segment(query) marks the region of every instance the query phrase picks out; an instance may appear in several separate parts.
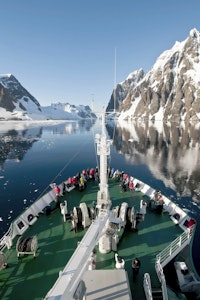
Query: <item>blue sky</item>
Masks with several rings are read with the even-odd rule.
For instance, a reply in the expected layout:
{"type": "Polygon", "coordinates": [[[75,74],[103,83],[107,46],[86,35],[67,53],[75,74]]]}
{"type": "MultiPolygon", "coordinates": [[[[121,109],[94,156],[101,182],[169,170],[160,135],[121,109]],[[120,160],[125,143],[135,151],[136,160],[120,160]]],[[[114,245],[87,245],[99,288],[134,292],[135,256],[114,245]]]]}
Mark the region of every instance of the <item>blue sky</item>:
{"type": "Polygon", "coordinates": [[[108,104],[115,83],[115,48],[116,50],[116,82],[121,82],[133,71],[141,68],[146,72],[152,67],[158,57],[163,51],[171,48],[175,42],[185,40],[193,27],[200,31],[200,0],[169,0],[165,1],[159,0],[99,0],[31,0],[6,1],[0,0],[0,74],[12,73],[20,82],[39,102],[43,106],[49,105],[53,102],[68,102],[76,105],[80,104],[91,105],[94,98],[94,109],[100,109],[108,104]]]}

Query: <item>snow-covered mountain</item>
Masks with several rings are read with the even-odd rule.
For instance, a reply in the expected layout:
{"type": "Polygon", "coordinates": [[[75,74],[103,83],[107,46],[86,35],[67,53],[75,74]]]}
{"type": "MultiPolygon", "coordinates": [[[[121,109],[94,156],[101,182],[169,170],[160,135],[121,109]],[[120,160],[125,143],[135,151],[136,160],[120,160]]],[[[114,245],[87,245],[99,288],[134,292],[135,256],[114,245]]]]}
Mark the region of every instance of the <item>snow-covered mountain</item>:
{"type": "MultiPolygon", "coordinates": [[[[158,58],[151,70],[144,75],[139,77],[132,77],[132,81],[127,82],[127,78],[123,83],[117,85],[116,90],[112,93],[115,93],[117,103],[120,103],[119,108],[120,113],[119,118],[127,120],[132,119],[174,121],[200,121],[200,32],[196,29],[192,29],[187,39],[181,42],[176,42],[172,48],[172,49],[164,51],[158,58]],[[121,89],[123,91],[124,97],[122,97],[121,89]]],[[[106,110],[114,109],[113,100],[113,94],[106,110]]],[[[142,70],[133,72],[136,74],[142,70]]]]}
{"type": "Polygon", "coordinates": [[[57,103],[47,107],[42,107],[39,103],[20,83],[14,76],[10,74],[0,75],[0,120],[56,120],[60,119],[67,120],[79,120],[89,118],[96,118],[95,114],[93,114],[89,106],[82,105],[78,106],[62,103],[57,103]]]}
{"type": "Polygon", "coordinates": [[[42,107],[42,110],[47,119],[52,119],[56,120],[60,119],[77,120],[93,118],[94,120],[96,117],[97,116],[93,113],[92,112],[90,107],[89,106],[79,105],[78,106],[72,105],[68,103],[62,103],[58,102],[60,103],[55,103],[50,105],[52,106],[42,107]]]}
{"type": "Polygon", "coordinates": [[[141,80],[144,76],[144,71],[141,69],[138,70],[133,72],[129,74],[125,81],[122,82],[116,85],[116,88],[114,89],[109,102],[106,110],[107,112],[108,113],[114,110],[112,109],[115,108],[115,110],[119,110],[119,108],[121,104],[128,94],[131,89],[134,89],[138,82],[142,81],[141,80]]]}

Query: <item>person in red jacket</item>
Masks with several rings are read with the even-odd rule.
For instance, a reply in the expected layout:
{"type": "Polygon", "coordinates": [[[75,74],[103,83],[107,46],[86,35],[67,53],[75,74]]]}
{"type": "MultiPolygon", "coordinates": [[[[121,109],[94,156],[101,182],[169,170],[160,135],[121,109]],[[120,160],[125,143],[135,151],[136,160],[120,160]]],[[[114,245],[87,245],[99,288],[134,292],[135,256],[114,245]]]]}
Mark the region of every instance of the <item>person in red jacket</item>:
{"type": "Polygon", "coordinates": [[[56,196],[59,196],[60,194],[60,190],[59,186],[55,186],[54,191],[55,189],[56,196]]]}
{"type": "Polygon", "coordinates": [[[129,182],[129,190],[132,191],[134,190],[134,184],[132,180],[129,182]]]}
{"type": "Polygon", "coordinates": [[[54,188],[54,190],[56,194],[55,201],[56,205],[55,209],[60,207],[60,203],[59,198],[61,195],[60,194],[61,190],[60,190],[59,186],[56,185],[54,188]]]}

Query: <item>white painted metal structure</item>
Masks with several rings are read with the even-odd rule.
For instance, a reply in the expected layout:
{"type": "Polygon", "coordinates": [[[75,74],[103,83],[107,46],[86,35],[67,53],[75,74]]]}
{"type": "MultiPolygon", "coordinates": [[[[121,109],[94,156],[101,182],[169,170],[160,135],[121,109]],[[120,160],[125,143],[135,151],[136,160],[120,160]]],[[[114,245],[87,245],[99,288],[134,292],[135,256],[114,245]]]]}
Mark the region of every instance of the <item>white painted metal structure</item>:
{"type": "Polygon", "coordinates": [[[100,176],[100,183],[99,185],[100,189],[98,192],[97,201],[98,206],[102,207],[102,205],[111,207],[110,194],[109,196],[108,186],[107,179],[108,181],[107,174],[107,158],[110,154],[110,150],[111,140],[107,140],[106,136],[105,119],[105,113],[103,113],[102,116],[102,132],[101,137],[98,133],[95,138],[97,145],[97,153],[100,157],[100,168],[99,172],[100,176]]]}

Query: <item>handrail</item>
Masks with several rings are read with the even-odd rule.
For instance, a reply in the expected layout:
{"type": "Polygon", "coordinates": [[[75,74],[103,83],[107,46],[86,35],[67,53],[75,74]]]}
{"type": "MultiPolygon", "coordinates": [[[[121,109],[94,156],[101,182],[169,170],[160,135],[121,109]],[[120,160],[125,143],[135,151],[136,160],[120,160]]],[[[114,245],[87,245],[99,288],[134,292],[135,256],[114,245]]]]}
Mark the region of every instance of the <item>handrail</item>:
{"type": "Polygon", "coordinates": [[[145,293],[146,299],[147,300],[153,300],[152,292],[151,281],[149,273],[145,273],[144,276],[143,285],[145,293]]]}
{"type": "Polygon", "coordinates": [[[156,256],[156,262],[159,262],[163,268],[169,261],[169,258],[172,259],[172,255],[173,257],[176,255],[188,244],[189,244],[194,230],[194,226],[189,229],[187,229],[177,238],[168,246],[156,256]]]}
{"type": "Polygon", "coordinates": [[[4,250],[7,245],[7,239],[12,237],[13,223],[10,224],[12,225],[10,225],[8,230],[7,231],[0,239],[0,251],[4,250]]]}
{"type": "Polygon", "coordinates": [[[176,255],[188,244],[190,243],[192,236],[194,232],[195,225],[194,225],[190,228],[186,228],[186,230],[177,238],[167,247],[156,256],[155,268],[160,282],[161,282],[163,300],[168,300],[168,296],[166,283],[165,276],[163,271],[163,267],[176,255]]]}
{"type": "Polygon", "coordinates": [[[159,261],[156,261],[155,266],[156,272],[158,277],[161,284],[162,294],[163,300],[168,300],[168,295],[166,283],[165,277],[162,266],[161,265],[159,261]]]}
{"type": "MultiPolygon", "coordinates": [[[[13,240],[17,234],[14,229],[15,225],[14,222],[22,217],[23,220],[24,213],[25,214],[26,214],[26,210],[22,212],[21,213],[21,214],[17,216],[18,217],[14,219],[10,225],[7,231],[0,239],[0,251],[3,251],[7,246],[8,248],[8,240],[13,240]]],[[[41,212],[44,207],[48,205],[48,203],[52,202],[54,200],[51,197],[52,189],[45,194],[36,200],[29,208],[29,209],[31,208],[35,209],[35,211],[41,212]],[[44,200],[44,204],[40,207],[37,208],[37,204],[42,201],[42,199],[45,197],[49,197],[49,200],[47,201],[44,200]]]]}

